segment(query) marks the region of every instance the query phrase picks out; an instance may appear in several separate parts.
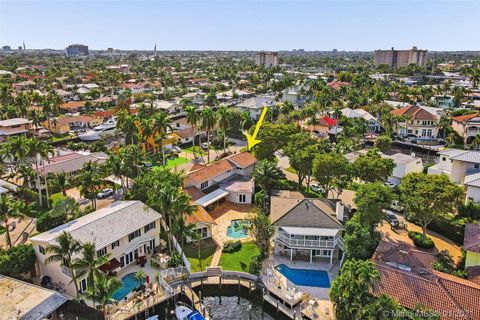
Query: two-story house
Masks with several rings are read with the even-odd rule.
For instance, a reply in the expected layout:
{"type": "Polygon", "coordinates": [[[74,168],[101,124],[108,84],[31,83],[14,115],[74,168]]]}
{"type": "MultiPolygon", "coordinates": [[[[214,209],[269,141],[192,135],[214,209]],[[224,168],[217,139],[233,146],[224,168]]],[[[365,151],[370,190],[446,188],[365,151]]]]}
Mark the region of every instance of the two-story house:
{"type": "Polygon", "coordinates": [[[404,107],[390,111],[391,115],[404,118],[397,125],[397,134],[402,137],[412,137],[428,139],[433,139],[438,137],[439,130],[437,124],[444,111],[440,108],[435,108],[420,106],[414,106],[408,105],[404,107]]]}
{"type": "MultiPolygon", "coordinates": [[[[71,297],[76,294],[70,271],[59,262],[45,263],[46,259],[52,254],[46,249],[51,245],[55,245],[57,237],[63,232],[68,232],[76,240],[82,244],[89,243],[95,244],[98,257],[108,255],[110,262],[98,268],[103,272],[112,273],[121,270],[134,262],[139,258],[150,255],[160,243],[160,232],[161,214],[150,208],[140,201],[122,201],[113,203],[109,206],[98,210],[33,237],[31,239],[35,252],[39,269],[41,276],[49,276],[55,284],[62,287],[71,297]]],[[[81,293],[87,289],[87,275],[76,280],[81,293]]]]}
{"type": "Polygon", "coordinates": [[[32,121],[22,118],[14,118],[0,121],[0,143],[5,141],[10,136],[20,135],[25,134],[31,129],[32,121]]]}
{"type": "Polygon", "coordinates": [[[275,103],[273,99],[269,97],[265,96],[257,96],[248,99],[235,105],[240,112],[248,112],[253,120],[258,120],[262,112],[264,106],[269,107],[273,106],[275,103]]]}
{"type": "Polygon", "coordinates": [[[206,208],[222,199],[225,199],[231,202],[243,204],[251,204],[254,191],[253,171],[256,161],[255,157],[247,152],[242,152],[222,159],[214,163],[200,168],[189,173],[185,178],[183,182],[184,189],[196,190],[197,193],[200,192],[204,195],[198,198],[194,201],[202,207],[206,208]]]}
{"type": "Polygon", "coordinates": [[[448,149],[437,152],[439,157],[436,164],[428,168],[428,174],[444,174],[448,175],[451,181],[463,186],[466,190],[466,201],[480,202],[480,152],[476,151],[455,149],[448,149]]]}
{"type": "Polygon", "coordinates": [[[201,92],[190,92],[182,96],[183,99],[186,99],[197,105],[201,105],[204,101],[205,94],[201,92]]]}
{"type": "Polygon", "coordinates": [[[334,259],[339,256],[339,252],[344,250],[342,235],[343,226],[336,217],[336,214],[330,206],[321,200],[304,198],[302,194],[298,192],[284,191],[278,191],[271,197],[270,210],[270,219],[275,229],[274,242],[274,254],[288,256],[291,261],[298,259],[308,260],[312,263],[314,258],[328,258],[331,265],[334,259]]]}
{"type": "Polygon", "coordinates": [[[357,109],[345,108],[341,110],[343,116],[344,116],[348,118],[363,118],[368,124],[368,131],[371,132],[379,134],[381,129],[381,125],[380,123],[375,117],[365,110],[361,109],[357,109]]]}
{"type": "Polygon", "coordinates": [[[452,125],[453,130],[457,133],[464,139],[464,143],[470,143],[474,139],[477,134],[480,134],[480,114],[475,113],[472,114],[454,117],[452,119],[452,125]]]}

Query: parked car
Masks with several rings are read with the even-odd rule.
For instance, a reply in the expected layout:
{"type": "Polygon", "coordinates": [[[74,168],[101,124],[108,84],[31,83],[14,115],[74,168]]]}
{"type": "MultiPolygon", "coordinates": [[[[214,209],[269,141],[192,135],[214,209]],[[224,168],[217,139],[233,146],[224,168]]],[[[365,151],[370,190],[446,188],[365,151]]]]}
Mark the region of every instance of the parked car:
{"type": "Polygon", "coordinates": [[[398,212],[402,212],[404,211],[404,207],[402,206],[401,205],[399,200],[393,200],[390,205],[390,209],[391,209],[398,212]]]}
{"type": "Polygon", "coordinates": [[[101,190],[97,195],[98,200],[99,199],[103,199],[108,197],[112,195],[113,195],[113,190],[109,188],[101,190]]]}
{"type": "Polygon", "coordinates": [[[175,152],[179,153],[183,151],[182,150],[181,148],[177,146],[173,146],[173,148],[172,148],[175,152]]]}
{"type": "Polygon", "coordinates": [[[386,216],[385,218],[388,223],[394,228],[398,227],[399,225],[399,221],[395,214],[391,211],[386,210],[386,216]]]}
{"type": "Polygon", "coordinates": [[[79,205],[83,205],[89,203],[90,201],[90,200],[85,198],[81,198],[77,200],[77,202],[79,205]]]}
{"type": "Polygon", "coordinates": [[[397,185],[391,182],[387,181],[384,183],[384,184],[390,188],[393,189],[395,189],[397,185]]]}
{"type": "Polygon", "coordinates": [[[321,189],[320,185],[319,185],[315,183],[313,184],[311,184],[310,187],[311,190],[317,193],[321,193],[321,189]]]}
{"type": "Polygon", "coordinates": [[[205,142],[201,144],[201,148],[204,150],[207,150],[208,148],[208,144],[205,142]]]}

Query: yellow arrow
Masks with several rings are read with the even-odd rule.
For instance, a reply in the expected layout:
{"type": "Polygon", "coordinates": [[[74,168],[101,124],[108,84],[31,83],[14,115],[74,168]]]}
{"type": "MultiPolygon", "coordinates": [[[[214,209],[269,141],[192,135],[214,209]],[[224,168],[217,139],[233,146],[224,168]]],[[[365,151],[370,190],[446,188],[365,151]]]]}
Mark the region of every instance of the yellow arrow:
{"type": "Polygon", "coordinates": [[[248,132],[246,133],[245,134],[247,138],[248,146],[248,150],[251,150],[252,147],[261,142],[261,140],[257,140],[256,138],[259,131],[260,127],[263,122],[264,119],[267,112],[267,108],[265,105],[262,111],[262,112],[254,130],[253,135],[250,135],[248,132]]]}

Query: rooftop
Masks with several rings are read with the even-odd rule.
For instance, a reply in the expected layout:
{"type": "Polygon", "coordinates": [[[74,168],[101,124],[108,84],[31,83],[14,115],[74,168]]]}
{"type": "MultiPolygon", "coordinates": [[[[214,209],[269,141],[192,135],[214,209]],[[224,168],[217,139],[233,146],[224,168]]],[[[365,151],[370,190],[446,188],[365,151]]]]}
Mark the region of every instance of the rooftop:
{"type": "Polygon", "coordinates": [[[161,217],[159,213],[150,208],[140,201],[120,201],[113,203],[109,206],[98,210],[74,220],[31,238],[32,242],[45,242],[52,243],[63,231],[70,232],[73,237],[82,243],[89,242],[94,242],[97,248],[101,248],[137,230],[150,223],[155,221],[161,217]]]}
{"type": "Polygon", "coordinates": [[[466,251],[477,252],[475,253],[480,253],[480,225],[476,224],[468,224],[465,226],[464,241],[464,248],[466,251]]]}

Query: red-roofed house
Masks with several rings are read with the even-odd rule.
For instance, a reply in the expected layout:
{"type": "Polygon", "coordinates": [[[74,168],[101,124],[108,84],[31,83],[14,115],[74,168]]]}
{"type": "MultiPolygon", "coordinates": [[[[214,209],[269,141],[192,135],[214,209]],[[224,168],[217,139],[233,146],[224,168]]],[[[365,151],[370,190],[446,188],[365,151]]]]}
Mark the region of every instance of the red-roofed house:
{"type": "Polygon", "coordinates": [[[407,105],[405,107],[397,109],[391,111],[391,115],[404,118],[405,119],[397,124],[397,135],[404,137],[431,138],[437,138],[439,130],[437,124],[444,111],[440,108],[434,108],[428,107],[407,105]]]}
{"type": "Polygon", "coordinates": [[[302,128],[303,126],[305,130],[313,132],[321,136],[326,136],[330,133],[334,134],[335,132],[335,127],[338,121],[334,119],[327,116],[324,116],[317,119],[315,124],[306,124],[306,122],[302,122],[302,128]]]}
{"type": "Polygon", "coordinates": [[[465,115],[454,117],[452,119],[452,127],[460,136],[464,138],[464,143],[469,143],[473,140],[476,135],[480,133],[480,114],[475,113],[473,114],[465,115]]]}
{"type": "Polygon", "coordinates": [[[337,81],[333,81],[327,84],[330,88],[330,89],[337,90],[341,89],[343,87],[348,86],[351,84],[348,82],[337,81]]]}
{"type": "Polygon", "coordinates": [[[420,251],[405,243],[396,243],[381,241],[374,255],[373,259],[380,274],[380,280],[373,291],[375,295],[385,294],[396,301],[405,308],[415,310],[420,305],[424,308],[439,314],[441,320],[457,320],[462,319],[467,320],[480,319],[480,284],[448,274],[435,271],[430,267],[436,257],[431,253],[420,251]]]}
{"type": "Polygon", "coordinates": [[[195,202],[205,208],[213,204],[222,199],[227,199],[229,202],[251,204],[254,191],[254,184],[252,176],[256,160],[254,156],[247,152],[242,153],[236,154],[190,172],[185,178],[183,184],[185,190],[192,190],[192,188],[202,191],[205,195],[199,198],[195,199],[195,202]]]}

